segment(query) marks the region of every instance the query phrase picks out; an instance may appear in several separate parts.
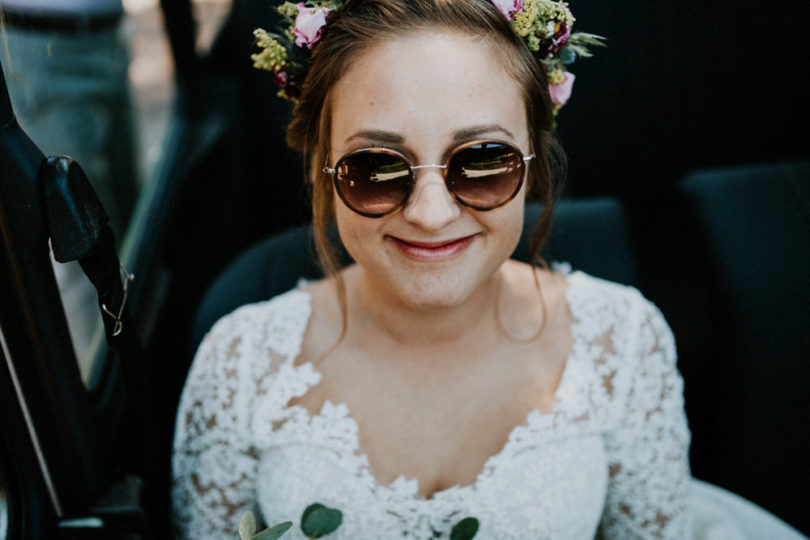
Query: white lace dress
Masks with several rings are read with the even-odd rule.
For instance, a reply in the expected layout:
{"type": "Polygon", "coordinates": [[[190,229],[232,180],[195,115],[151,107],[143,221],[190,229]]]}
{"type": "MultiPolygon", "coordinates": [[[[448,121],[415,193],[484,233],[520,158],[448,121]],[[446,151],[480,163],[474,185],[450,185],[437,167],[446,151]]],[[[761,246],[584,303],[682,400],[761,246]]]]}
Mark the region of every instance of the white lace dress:
{"type": "Polygon", "coordinates": [[[419,498],[417,481],[401,477],[389,485],[377,483],[359,446],[357,427],[346,405],[326,402],[317,416],[287,403],[318,383],[321,375],[310,362],[295,364],[311,310],[309,294],[298,288],[268,301],[245,306],[220,320],[205,338],[191,368],[178,411],[173,461],[175,522],[180,537],[237,539],[238,520],[245,510],[257,510],[268,525],[289,520],[295,523],[283,540],[303,538],[298,521],[305,507],[316,502],[341,510],[344,521],[330,539],[448,538],[452,527],[466,516],[476,517],[481,525],[476,539],[510,539],[663,538],[684,539],[691,534],[688,506],[689,474],[687,454],[689,434],[683,409],[682,380],[676,369],[674,339],[659,311],[635,290],[576,272],[568,274],[567,299],[572,316],[573,348],[565,366],[551,413],[533,412],[512,431],[503,449],[489,459],[473,484],[438,491],[431,499],[419,498]]]}

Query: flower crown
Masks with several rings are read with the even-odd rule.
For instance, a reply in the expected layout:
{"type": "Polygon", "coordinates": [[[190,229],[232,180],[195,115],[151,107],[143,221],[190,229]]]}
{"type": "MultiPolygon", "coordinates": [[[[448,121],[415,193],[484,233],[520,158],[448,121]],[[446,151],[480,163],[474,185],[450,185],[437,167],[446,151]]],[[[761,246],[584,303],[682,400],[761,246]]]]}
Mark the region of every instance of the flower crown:
{"type": "MultiPolygon", "coordinates": [[[[525,40],[528,46],[534,53],[546,73],[549,84],[549,90],[554,116],[570,98],[575,76],[565,68],[579,57],[591,57],[588,46],[604,46],[603,37],[592,34],[571,32],[575,19],[566,2],[550,0],[491,0],[509,22],[514,31],[525,40]]],[[[277,8],[286,25],[281,34],[272,34],[261,28],[255,30],[256,44],[263,50],[251,55],[255,67],[273,72],[275,84],[280,87],[279,96],[297,103],[300,94],[301,84],[309,67],[308,58],[310,52],[320,39],[324,28],[328,22],[332,13],[342,8],[348,0],[308,0],[297,4],[287,1],[277,8]]]]}

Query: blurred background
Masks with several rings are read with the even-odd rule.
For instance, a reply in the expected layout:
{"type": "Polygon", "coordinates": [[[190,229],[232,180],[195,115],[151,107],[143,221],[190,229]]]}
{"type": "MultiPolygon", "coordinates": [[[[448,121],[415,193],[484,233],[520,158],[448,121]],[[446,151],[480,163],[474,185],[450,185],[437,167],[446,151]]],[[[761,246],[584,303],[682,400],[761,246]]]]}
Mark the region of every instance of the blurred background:
{"type": "MultiPolygon", "coordinates": [[[[810,524],[805,509],[810,498],[810,400],[810,193],[806,162],[810,161],[810,77],[810,2],[789,0],[747,5],[729,0],[669,2],[575,0],[569,3],[577,19],[574,29],[607,37],[607,47],[571,66],[577,77],[572,97],[558,117],[558,136],[570,162],[562,199],[576,208],[603,203],[620,211],[597,227],[620,230],[632,270],[615,278],[638,287],[661,308],[676,333],[693,437],[693,473],[748,497],[809,534],[810,524]]],[[[107,347],[94,294],[77,263],[52,263],[64,306],[44,305],[33,318],[67,319],[73,351],[64,351],[86,396],[70,390],[58,405],[32,405],[28,415],[45,431],[60,420],[54,410],[70,411],[84,399],[100,442],[64,439],[53,443],[52,469],[78,469],[64,448],[73,444],[76,456],[100,454],[100,480],[85,490],[84,498],[97,499],[128,473],[148,480],[134,512],[160,530],[168,521],[168,457],[176,405],[185,374],[204,327],[197,312],[213,280],[240,253],[274,233],[309,221],[300,157],[285,147],[284,132],[292,107],[277,97],[271,74],[252,69],[253,29],[277,27],[274,0],[0,0],[0,60],[17,122],[45,155],[69,154],[83,167],[110,216],[120,258],[135,277],[127,304],[137,336],[137,363],[149,383],[143,395],[120,390],[119,353],[107,347]],[[155,413],[147,441],[126,427],[147,400],[155,413]],[[145,459],[143,446],[153,446],[157,453],[145,459]]],[[[28,538],[38,538],[34,522],[43,521],[42,538],[58,520],[49,509],[60,490],[70,495],[78,479],[49,482],[25,436],[23,408],[2,400],[0,443],[0,540],[29,524],[28,538]]],[[[4,258],[13,262],[26,253],[4,220],[4,258]]],[[[3,322],[21,318],[12,286],[0,305],[3,322]]],[[[54,391],[38,371],[28,382],[32,396],[54,391]]],[[[35,355],[34,340],[17,348],[18,370],[35,355]]],[[[592,234],[597,225],[586,220],[568,230],[592,234]]],[[[608,256],[590,270],[596,273],[617,263],[608,256]]],[[[80,515],[88,509],[78,504],[58,519],[80,515]]],[[[24,182],[10,173],[2,181],[10,186],[24,182]]]]}
{"type": "MultiPolygon", "coordinates": [[[[163,16],[158,0],[123,0],[123,5],[131,54],[128,73],[134,100],[134,119],[137,124],[140,176],[145,180],[158,162],[170,119],[171,106],[174,93],[174,69],[170,45],[163,24],[163,16]]],[[[231,7],[231,0],[191,0],[193,17],[196,27],[195,49],[200,56],[207,54],[218,32],[224,23],[231,7]]]]}

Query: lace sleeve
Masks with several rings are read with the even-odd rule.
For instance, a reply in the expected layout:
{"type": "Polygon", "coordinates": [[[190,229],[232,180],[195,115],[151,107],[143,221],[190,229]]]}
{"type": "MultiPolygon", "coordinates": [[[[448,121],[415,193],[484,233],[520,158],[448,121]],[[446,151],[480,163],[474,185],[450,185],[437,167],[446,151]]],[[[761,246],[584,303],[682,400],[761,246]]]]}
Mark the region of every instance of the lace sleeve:
{"type": "Polygon", "coordinates": [[[683,539],[690,537],[690,523],[687,503],[689,479],[688,455],[689,435],[683,405],[683,382],[677,370],[674,338],[659,310],[644,300],[635,323],[631,326],[628,350],[622,368],[633,370],[628,379],[628,388],[622,393],[626,398],[618,427],[609,434],[606,442],[610,479],[600,531],[601,538],[660,538],[683,539]]]}
{"type": "Polygon", "coordinates": [[[238,536],[238,521],[244,511],[252,509],[255,502],[255,475],[257,460],[248,437],[250,401],[255,393],[251,380],[244,340],[239,331],[238,317],[231,315],[217,323],[201,344],[188,375],[180,403],[176,424],[172,465],[173,483],[172,491],[174,522],[177,537],[199,539],[226,538],[230,540],[238,536]]]}

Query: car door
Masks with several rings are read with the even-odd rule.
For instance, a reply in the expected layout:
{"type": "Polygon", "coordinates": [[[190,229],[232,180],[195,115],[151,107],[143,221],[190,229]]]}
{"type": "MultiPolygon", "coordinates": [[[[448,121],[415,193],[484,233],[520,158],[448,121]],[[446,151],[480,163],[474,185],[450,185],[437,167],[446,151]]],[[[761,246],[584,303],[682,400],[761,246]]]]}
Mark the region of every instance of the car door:
{"type": "MultiPolygon", "coordinates": [[[[94,79],[97,97],[81,103],[57,74],[72,79],[87,60],[86,53],[61,62],[60,53],[111,22],[104,18],[74,24],[61,19],[13,12],[14,0],[0,1],[0,28],[6,45],[0,52],[4,78],[0,87],[0,292],[0,356],[0,538],[169,537],[169,458],[176,405],[193,351],[191,324],[196,305],[216,273],[237,253],[267,234],[307,220],[300,162],[285,149],[283,127],[290,105],[273,99],[272,78],[251,68],[252,27],[273,25],[277,17],[271,3],[221,0],[213,2],[126,0],[123,25],[145,49],[132,52],[124,72],[130,86],[168,79],[170,84],[151,87],[152,94],[166,98],[144,112],[143,93],[133,91],[132,114],[160,116],[155,108],[167,113],[140,135],[141,153],[139,191],[126,220],[116,219],[115,201],[97,181],[104,168],[94,165],[98,152],[88,129],[100,118],[94,111],[108,82],[102,75],[94,79]],[[73,326],[80,313],[64,302],[58,286],[61,264],[51,260],[73,256],[84,260],[71,263],[93,295],[97,293],[80,270],[89,270],[103,294],[100,302],[92,299],[91,312],[97,324],[90,350],[80,351],[73,326]],[[40,130],[26,112],[41,107],[49,97],[69,114],[50,116],[40,130]],[[64,72],[41,75],[38,94],[20,82],[30,65],[44,72],[51,63],[64,72]],[[111,220],[106,222],[87,200],[95,198],[83,186],[78,169],[82,168],[111,220]],[[76,161],[46,161],[50,154],[80,154],[76,161]],[[38,31],[47,37],[39,44],[32,40],[38,31]]],[[[122,73],[104,56],[110,79],[122,73]]],[[[115,154],[138,151],[123,147],[111,150],[115,154]]]]}

